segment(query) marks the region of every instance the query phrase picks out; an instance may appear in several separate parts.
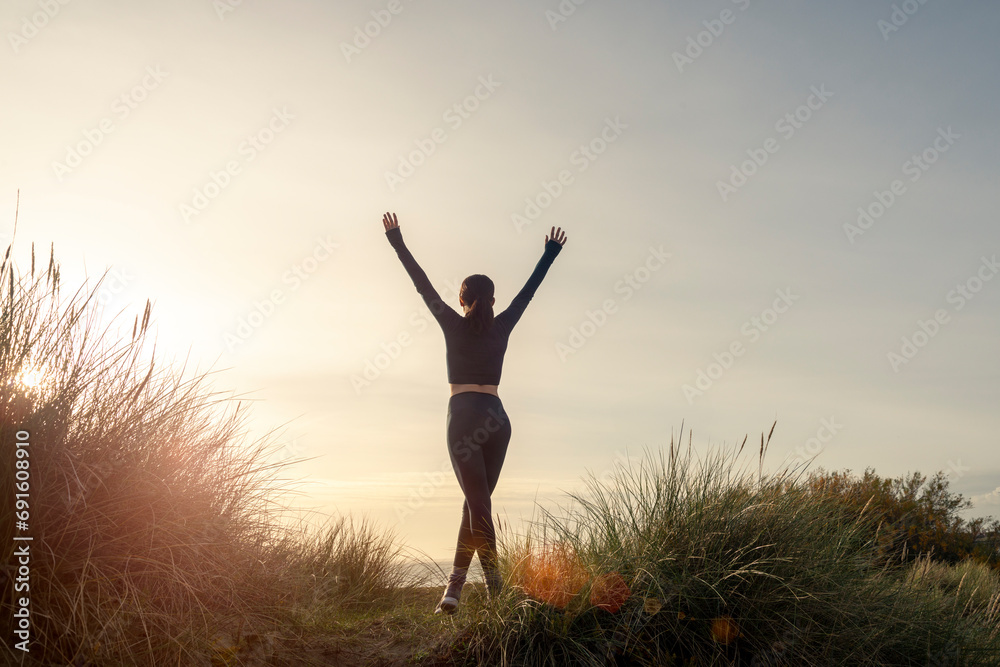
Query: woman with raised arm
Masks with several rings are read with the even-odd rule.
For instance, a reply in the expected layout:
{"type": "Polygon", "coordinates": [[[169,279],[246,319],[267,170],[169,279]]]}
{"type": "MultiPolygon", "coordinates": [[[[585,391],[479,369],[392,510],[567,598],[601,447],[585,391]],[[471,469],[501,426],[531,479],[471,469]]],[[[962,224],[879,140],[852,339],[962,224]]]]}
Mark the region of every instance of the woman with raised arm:
{"type": "Polygon", "coordinates": [[[510,334],[566,240],[561,228],[553,228],[545,238],[544,252],[527,282],[505,311],[494,317],[494,284],[487,276],[479,274],[468,276],[461,285],[458,303],[464,308],[464,317],[445,304],[403,242],[396,214],[385,213],[383,220],[386,235],[421,296],[442,328],[445,337],[447,374],[451,389],[446,424],[448,448],[454,470],[465,497],[452,572],[446,590],[434,613],[455,613],[473,555],[478,554],[491,599],[501,591],[503,583],[498,568],[495,530],[491,514],[491,495],[496,486],[511,435],[511,427],[498,393],[503,360],[510,334]]]}

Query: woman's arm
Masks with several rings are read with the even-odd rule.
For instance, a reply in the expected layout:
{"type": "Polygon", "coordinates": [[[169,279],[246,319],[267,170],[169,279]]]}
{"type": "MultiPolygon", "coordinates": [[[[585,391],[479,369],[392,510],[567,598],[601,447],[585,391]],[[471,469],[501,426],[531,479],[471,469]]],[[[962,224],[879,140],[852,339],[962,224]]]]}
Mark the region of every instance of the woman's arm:
{"type": "Polygon", "coordinates": [[[551,238],[546,234],[544,253],[524,286],[504,312],[497,316],[495,321],[505,327],[508,333],[513,329],[536,292],[552,263],[561,250],[567,239],[561,229],[553,227],[551,231],[551,238]]]}
{"type": "Polygon", "coordinates": [[[387,239],[396,251],[399,258],[412,280],[418,293],[422,296],[429,309],[442,327],[451,326],[463,318],[457,312],[445,303],[430,282],[425,272],[417,263],[403,241],[397,219],[395,214],[386,213],[383,218],[383,222],[387,239]]]}

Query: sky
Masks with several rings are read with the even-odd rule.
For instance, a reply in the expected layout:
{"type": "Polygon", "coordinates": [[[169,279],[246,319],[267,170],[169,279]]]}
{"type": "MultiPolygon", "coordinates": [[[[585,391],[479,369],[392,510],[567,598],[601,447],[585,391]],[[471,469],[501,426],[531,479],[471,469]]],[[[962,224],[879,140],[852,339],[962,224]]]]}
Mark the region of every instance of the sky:
{"type": "Polygon", "coordinates": [[[235,0],[5,0],[1,9],[0,229],[9,240],[20,195],[14,258],[25,267],[31,243],[54,246],[67,285],[101,282],[99,298],[107,323],[129,323],[150,298],[158,356],[194,371],[214,371],[214,386],[252,400],[251,435],[279,431],[273,455],[300,490],[293,503],[326,514],[364,515],[392,530],[415,552],[446,561],[454,547],[462,498],[447,456],[444,428],[448,397],[443,337],[384,235],[382,213],[396,211],[405,243],[445,299],[458,311],[457,289],[465,276],[483,272],[496,282],[497,313],[508,305],[537,263],[552,227],[561,227],[568,239],[510,339],[499,392],[512,423],[512,439],[493,505],[510,527],[626,459],[666,446],[683,431],[699,454],[774,430],[766,461],[769,470],[813,458],[810,466],[897,475],[945,471],[952,488],[976,503],[967,516],[1000,515],[1000,370],[999,159],[1000,5],[974,2],[855,0],[833,3],[742,0],[613,3],[599,0],[472,2],[405,0],[350,2],[235,0]]]}

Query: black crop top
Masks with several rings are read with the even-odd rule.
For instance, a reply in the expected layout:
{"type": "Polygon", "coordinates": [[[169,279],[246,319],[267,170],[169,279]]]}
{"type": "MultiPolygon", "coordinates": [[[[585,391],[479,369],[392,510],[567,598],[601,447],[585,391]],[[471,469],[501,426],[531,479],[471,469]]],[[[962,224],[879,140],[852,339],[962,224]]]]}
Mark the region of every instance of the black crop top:
{"type": "Polygon", "coordinates": [[[562,248],[560,243],[551,239],[545,244],[544,252],[527,282],[505,311],[495,316],[493,327],[479,335],[473,333],[467,320],[444,302],[410,252],[404,244],[399,226],[386,231],[387,238],[413,281],[417,291],[422,297],[444,332],[446,347],[446,358],[448,381],[453,384],[476,384],[499,385],[503,360],[510,334],[544,277],[549,267],[562,248]]]}

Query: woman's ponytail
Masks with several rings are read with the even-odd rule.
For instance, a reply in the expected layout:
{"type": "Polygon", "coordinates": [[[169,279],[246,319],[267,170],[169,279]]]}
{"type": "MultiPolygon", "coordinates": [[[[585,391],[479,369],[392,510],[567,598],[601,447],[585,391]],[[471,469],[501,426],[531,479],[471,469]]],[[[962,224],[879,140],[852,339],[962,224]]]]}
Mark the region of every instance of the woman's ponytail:
{"type": "Polygon", "coordinates": [[[460,295],[463,302],[471,306],[470,310],[465,317],[470,323],[470,327],[473,333],[480,334],[489,331],[493,324],[494,315],[492,303],[494,292],[494,284],[487,276],[480,274],[467,277],[461,286],[460,295]]]}

